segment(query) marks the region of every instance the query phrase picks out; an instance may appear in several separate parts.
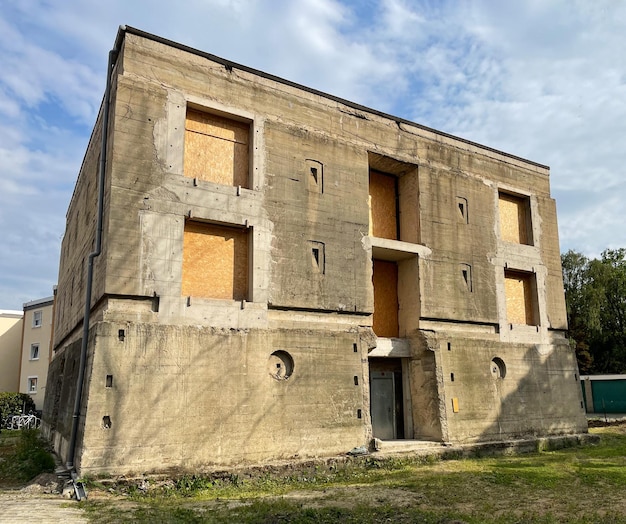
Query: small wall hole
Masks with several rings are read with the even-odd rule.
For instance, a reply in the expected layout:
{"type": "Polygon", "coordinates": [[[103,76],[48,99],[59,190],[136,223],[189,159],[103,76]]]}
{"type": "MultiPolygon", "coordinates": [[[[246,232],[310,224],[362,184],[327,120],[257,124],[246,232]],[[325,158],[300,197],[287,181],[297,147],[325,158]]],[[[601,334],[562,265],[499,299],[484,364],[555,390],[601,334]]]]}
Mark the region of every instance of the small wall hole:
{"type": "Polygon", "coordinates": [[[578,381],[578,375],[576,374],[574,374],[574,377],[575,381],[578,381]]]}
{"type": "Polygon", "coordinates": [[[102,425],[103,429],[110,429],[111,427],[111,421],[110,416],[104,416],[102,420],[102,425]]]}
{"type": "Polygon", "coordinates": [[[319,266],[319,249],[317,248],[312,248],[312,254],[314,258],[317,265],[319,266]]]}
{"type": "Polygon", "coordinates": [[[498,379],[504,379],[506,375],[506,367],[504,361],[498,357],[494,357],[491,362],[491,374],[493,378],[498,379]]]}
{"type": "Polygon", "coordinates": [[[451,373],[451,382],[455,382],[453,381],[455,380],[454,373],[451,373]]]}
{"type": "Polygon", "coordinates": [[[125,331],[124,329],[120,329],[119,331],[118,329],[118,338],[120,341],[124,341],[125,339],[125,331]]]}
{"type": "Polygon", "coordinates": [[[106,375],[106,380],[105,384],[106,388],[111,388],[113,384],[113,376],[111,375],[106,375]]]}
{"type": "Polygon", "coordinates": [[[360,419],[362,418],[362,411],[363,410],[359,409],[357,411],[357,418],[360,419]]]}
{"type": "Polygon", "coordinates": [[[354,385],[356,386],[360,385],[359,384],[358,376],[354,376],[354,385]]]}
{"type": "Polygon", "coordinates": [[[353,352],[356,353],[358,352],[358,347],[357,343],[353,343],[353,352]]]}
{"type": "Polygon", "coordinates": [[[449,341],[447,344],[447,350],[450,351],[451,351],[451,344],[449,341]]]}

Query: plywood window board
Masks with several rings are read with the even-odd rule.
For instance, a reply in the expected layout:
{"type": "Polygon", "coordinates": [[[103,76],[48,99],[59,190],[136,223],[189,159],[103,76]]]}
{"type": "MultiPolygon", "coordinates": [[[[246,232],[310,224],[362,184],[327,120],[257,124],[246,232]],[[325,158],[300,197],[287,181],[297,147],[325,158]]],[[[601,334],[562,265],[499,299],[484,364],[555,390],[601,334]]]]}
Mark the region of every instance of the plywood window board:
{"type": "Polygon", "coordinates": [[[503,241],[521,244],[532,245],[532,236],[531,232],[529,198],[502,192],[499,192],[499,201],[500,234],[503,241]]]}
{"type": "Polygon", "coordinates": [[[242,300],[247,299],[248,285],[248,230],[233,228],[187,220],[184,227],[183,250],[182,295],[207,298],[242,300]]]}
{"type": "Polygon", "coordinates": [[[375,237],[395,240],[399,240],[398,231],[398,214],[397,203],[398,199],[397,180],[395,176],[389,175],[372,170],[370,170],[369,181],[370,223],[371,235],[375,237]]]}
{"type": "Polygon", "coordinates": [[[505,288],[507,319],[508,324],[516,324],[537,325],[536,304],[536,293],[535,278],[534,274],[522,272],[505,270],[505,288]]]}
{"type": "Polygon", "coordinates": [[[399,332],[398,311],[399,307],[398,298],[398,267],[395,262],[373,259],[373,266],[374,309],[373,322],[373,330],[377,336],[389,338],[399,336],[399,332]]]}
{"type": "Polygon", "coordinates": [[[250,124],[189,108],[187,112],[185,128],[184,163],[184,174],[188,177],[215,183],[234,186],[249,187],[249,144],[250,124]]]}

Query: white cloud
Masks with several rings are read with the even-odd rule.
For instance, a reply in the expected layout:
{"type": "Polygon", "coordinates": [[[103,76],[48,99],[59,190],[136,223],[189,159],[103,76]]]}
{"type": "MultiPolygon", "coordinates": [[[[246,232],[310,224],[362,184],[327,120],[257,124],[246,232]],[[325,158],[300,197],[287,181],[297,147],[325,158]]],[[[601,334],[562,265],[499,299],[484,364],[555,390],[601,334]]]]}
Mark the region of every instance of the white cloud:
{"type": "Polygon", "coordinates": [[[102,95],[108,50],[112,47],[119,24],[127,24],[326,92],[540,162],[551,165],[553,190],[559,201],[561,239],[564,249],[573,247],[595,255],[606,247],[626,245],[622,212],[626,160],[619,144],[626,119],[626,59],[623,54],[626,4],[611,1],[529,0],[524,2],[395,0],[190,0],[175,6],[162,0],[113,0],[103,3],[74,0],[53,3],[43,0],[6,0],[0,13],[0,51],[3,57],[3,73],[0,77],[0,220],[4,252],[0,262],[0,308],[19,308],[22,301],[48,295],[56,277],[59,243],[64,227],[65,211],[102,95]]]}

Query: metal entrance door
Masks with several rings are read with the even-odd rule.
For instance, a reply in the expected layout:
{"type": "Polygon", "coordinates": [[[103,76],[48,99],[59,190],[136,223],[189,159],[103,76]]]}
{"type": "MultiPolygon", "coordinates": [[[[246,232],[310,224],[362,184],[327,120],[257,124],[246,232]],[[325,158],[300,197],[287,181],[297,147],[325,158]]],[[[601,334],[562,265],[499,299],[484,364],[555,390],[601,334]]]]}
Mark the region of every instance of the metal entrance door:
{"type": "Polygon", "coordinates": [[[373,436],[382,440],[392,440],[396,438],[395,401],[394,373],[390,371],[379,372],[373,371],[370,374],[371,415],[372,423],[373,436]]]}

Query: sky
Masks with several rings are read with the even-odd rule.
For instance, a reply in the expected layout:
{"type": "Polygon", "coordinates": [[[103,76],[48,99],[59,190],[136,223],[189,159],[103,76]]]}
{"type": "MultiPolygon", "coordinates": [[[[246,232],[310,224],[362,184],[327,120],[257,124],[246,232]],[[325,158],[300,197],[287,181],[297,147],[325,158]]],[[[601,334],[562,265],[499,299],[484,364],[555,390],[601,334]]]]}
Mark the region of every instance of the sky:
{"type": "Polygon", "coordinates": [[[107,57],[122,23],[346,99],[549,166],[552,192],[557,203],[561,252],[573,249],[594,258],[604,250],[626,247],[626,149],[622,144],[626,131],[626,3],[609,0],[460,0],[183,0],[175,3],[162,0],[0,0],[0,309],[21,309],[24,302],[50,296],[56,280],[67,207],[104,91],[107,57]]]}

